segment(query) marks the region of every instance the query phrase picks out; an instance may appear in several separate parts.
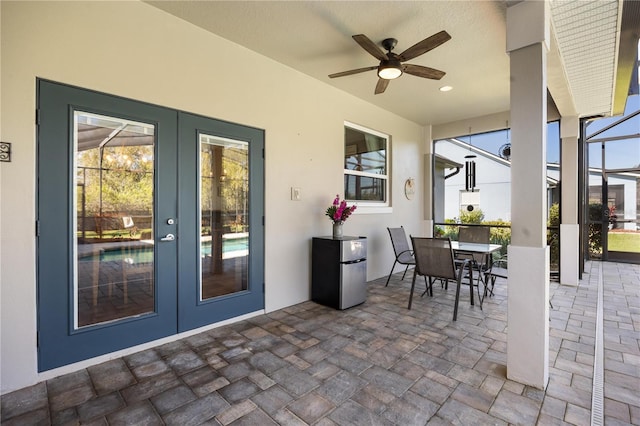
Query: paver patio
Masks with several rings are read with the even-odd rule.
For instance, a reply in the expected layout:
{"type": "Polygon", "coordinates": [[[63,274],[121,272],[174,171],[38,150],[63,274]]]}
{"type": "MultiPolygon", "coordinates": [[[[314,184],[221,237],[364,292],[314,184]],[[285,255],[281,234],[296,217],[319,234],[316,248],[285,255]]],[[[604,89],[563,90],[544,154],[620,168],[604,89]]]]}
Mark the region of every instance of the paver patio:
{"type": "Polygon", "coordinates": [[[454,288],[434,287],[434,297],[415,298],[412,310],[407,310],[410,278],[401,281],[399,272],[385,288],[386,277],[369,282],[369,296],[365,304],[341,312],[308,302],[195,335],[43,382],[2,396],[2,425],[125,425],[197,425],[301,425],[582,424],[590,423],[599,267],[604,278],[604,424],[640,424],[640,265],[589,262],[579,287],[550,284],[553,307],[550,312],[550,379],[546,392],[506,379],[506,281],[497,281],[494,297],[485,299],[483,309],[468,305],[468,292],[462,292],[458,322],[452,322],[454,288]]]}

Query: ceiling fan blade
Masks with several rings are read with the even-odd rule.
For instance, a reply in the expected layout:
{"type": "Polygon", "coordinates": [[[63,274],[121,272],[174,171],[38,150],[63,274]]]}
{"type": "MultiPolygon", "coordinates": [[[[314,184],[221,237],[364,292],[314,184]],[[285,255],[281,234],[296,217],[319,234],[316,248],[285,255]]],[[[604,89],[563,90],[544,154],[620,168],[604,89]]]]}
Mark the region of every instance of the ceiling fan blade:
{"type": "Polygon", "coordinates": [[[403,52],[398,56],[400,61],[403,62],[412,59],[425,53],[439,46],[452,38],[447,32],[443,30],[421,41],[410,47],[403,52]]]}
{"type": "Polygon", "coordinates": [[[418,65],[410,64],[402,64],[403,72],[404,72],[415,76],[437,80],[440,80],[446,73],[442,71],[435,69],[418,65]]]}
{"type": "Polygon", "coordinates": [[[386,54],[372,41],[364,34],[359,34],[357,35],[353,35],[352,37],[359,45],[373,56],[379,60],[387,60],[388,58],[386,54]]]}
{"type": "Polygon", "coordinates": [[[373,70],[378,68],[378,66],[373,66],[369,67],[362,68],[331,74],[328,76],[331,78],[341,77],[359,73],[368,71],[373,70]]]}
{"type": "Polygon", "coordinates": [[[391,80],[379,78],[378,82],[375,89],[374,94],[379,94],[383,93],[386,89],[390,81],[391,80]]]}

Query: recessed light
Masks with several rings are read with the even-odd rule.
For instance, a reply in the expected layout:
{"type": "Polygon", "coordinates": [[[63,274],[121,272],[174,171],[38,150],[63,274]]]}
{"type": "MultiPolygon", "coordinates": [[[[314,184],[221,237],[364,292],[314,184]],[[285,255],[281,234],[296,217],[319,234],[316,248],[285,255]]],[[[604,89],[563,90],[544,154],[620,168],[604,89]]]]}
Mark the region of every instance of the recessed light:
{"type": "Polygon", "coordinates": [[[440,91],[445,92],[451,91],[454,88],[451,86],[443,86],[439,88],[440,91]]]}

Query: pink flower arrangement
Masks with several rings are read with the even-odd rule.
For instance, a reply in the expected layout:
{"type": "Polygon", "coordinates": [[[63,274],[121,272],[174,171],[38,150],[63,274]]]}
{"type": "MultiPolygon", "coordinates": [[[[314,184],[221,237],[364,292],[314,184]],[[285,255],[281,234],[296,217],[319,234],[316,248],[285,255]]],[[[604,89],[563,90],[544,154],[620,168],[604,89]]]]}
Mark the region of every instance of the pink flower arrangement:
{"type": "Polygon", "coordinates": [[[354,205],[350,207],[347,204],[345,200],[340,201],[339,195],[336,195],[332,205],[328,207],[325,214],[335,223],[340,222],[344,222],[353,212],[356,208],[358,207],[354,205]]]}

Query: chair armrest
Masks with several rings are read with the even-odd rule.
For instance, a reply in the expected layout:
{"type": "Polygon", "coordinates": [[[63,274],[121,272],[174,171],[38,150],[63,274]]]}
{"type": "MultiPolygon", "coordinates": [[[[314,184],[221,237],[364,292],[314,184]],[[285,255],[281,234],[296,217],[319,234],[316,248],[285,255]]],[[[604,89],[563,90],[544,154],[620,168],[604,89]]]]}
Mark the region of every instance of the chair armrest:
{"type": "Polygon", "coordinates": [[[472,267],[470,259],[461,259],[457,260],[454,260],[454,265],[457,267],[458,271],[458,277],[457,279],[459,283],[462,279],[464,272],[465,267],[468,267],[470,272],[472,267]]]}
{"type": "Polygon", "coordinates": [[[493,266],[488,272],[489,275],[501,278],[503,278],[507,279],[508,277],[508,270],[504,268],[493,266]]]}

